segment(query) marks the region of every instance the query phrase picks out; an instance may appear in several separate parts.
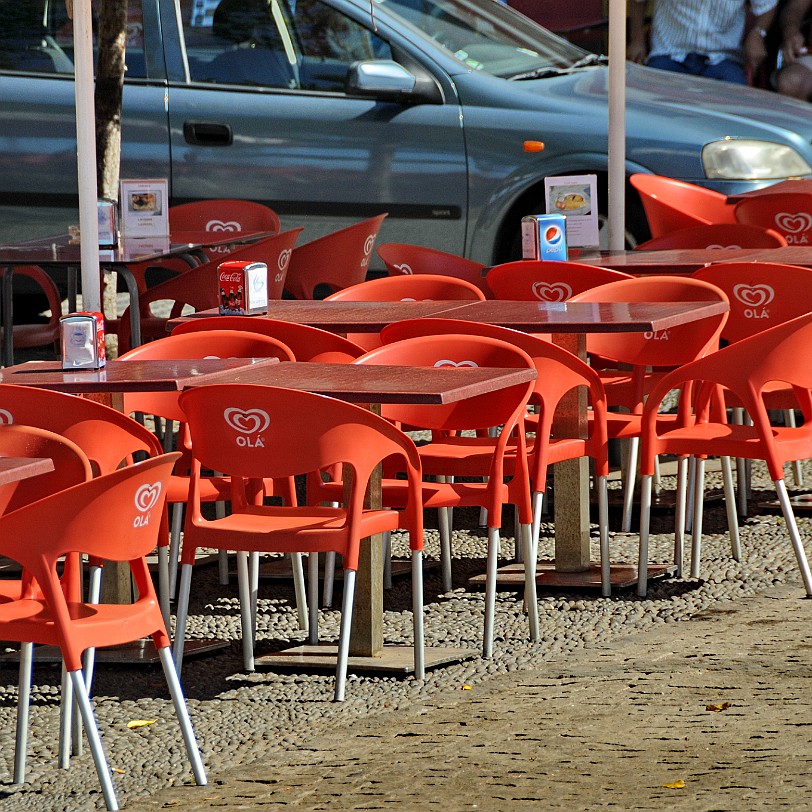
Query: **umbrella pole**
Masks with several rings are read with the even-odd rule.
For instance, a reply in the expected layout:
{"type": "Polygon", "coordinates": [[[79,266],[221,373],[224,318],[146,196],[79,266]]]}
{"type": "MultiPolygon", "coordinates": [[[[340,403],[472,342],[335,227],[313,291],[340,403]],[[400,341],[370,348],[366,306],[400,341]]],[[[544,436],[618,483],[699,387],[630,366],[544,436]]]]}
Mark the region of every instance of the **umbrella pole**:
{"type": "Polygon", "coordinates": [[[84,311],[101,311],[101,291],[98,242],[97,187],[93,58],[91,0],[74,0],[74,54],[79,211],[81,242],[81,283],[84,311]]]}
{"type": "Polygon", "coordinates": [[[609,0],[609,49],[608,88],[609,109],[608,114],[608,225],[610,250],[625,250],[625,142],[626,138],[625,105],[626,33],[626,0],[609,0]]]}

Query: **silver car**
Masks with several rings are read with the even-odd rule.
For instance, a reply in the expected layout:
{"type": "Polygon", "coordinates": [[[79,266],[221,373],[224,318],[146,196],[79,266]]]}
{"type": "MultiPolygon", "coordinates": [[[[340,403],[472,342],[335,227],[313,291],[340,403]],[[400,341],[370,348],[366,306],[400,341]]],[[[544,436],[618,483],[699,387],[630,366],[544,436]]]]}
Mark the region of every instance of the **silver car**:
{"type": "MultiPolygon", "coordinates": [[[[378,240],[421,243],[493,264],[517,255],[522,215],[543,211],[545,175],[597,173],[604,201],[607,158],[607,70],[604,58],[581,50],[494,0],[130,0],[123,112],[122,178],[168,177],[172,203],[207,198],[244,198],[265,202],[280,214],[284,225],[305,225],[304,241],[373,214],[389,212],[378,240]],[[543,142],[543,151],[532,151],[532,142],[543,142]]],[[[655,172],[733,192],[812,172],[812,106],[758,90],[627,65],[627,172],[655,172]]],[[[0,241],[61,231],[78,219],[71,31],[64,0],[1,0],[0,11],[0,241]]],[[[634,191],[628,191],[627,229],[630,241],[646,237],[646,223],[634,191]]]]}

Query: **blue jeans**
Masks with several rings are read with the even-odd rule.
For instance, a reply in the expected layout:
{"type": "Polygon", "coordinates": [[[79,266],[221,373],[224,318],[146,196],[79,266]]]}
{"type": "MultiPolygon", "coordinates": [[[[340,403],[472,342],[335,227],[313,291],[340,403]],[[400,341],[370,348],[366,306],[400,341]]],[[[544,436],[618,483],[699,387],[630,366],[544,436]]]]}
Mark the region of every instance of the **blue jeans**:
{"type": "Polygon", "coordinates": [[[689,53],[684,62],[679,62],[665,55],[657,55],[649,58],[646,63],[649,67],[694,75],[742,84],[747,84],[747,78],[743,65],[728,58],[717,64],[709,64],[707,56],[701,54],[689,53]]]}

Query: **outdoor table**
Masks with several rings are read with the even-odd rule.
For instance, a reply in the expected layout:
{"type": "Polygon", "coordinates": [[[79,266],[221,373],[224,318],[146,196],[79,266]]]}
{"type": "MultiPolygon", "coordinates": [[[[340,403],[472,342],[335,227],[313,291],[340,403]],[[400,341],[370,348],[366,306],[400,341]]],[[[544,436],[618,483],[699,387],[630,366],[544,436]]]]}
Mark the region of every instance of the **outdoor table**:
{"type": "MultiPolygon", "coordinates": [[[[268,313],[253,317],[295,322],[338,332],[375,332],[393,321],[419,317],[432,316],[493,324],[527,332],[552,333],[553,342],[586,359],[586,334],[597,332],[635,332],[654,333],[724,312],[729,308],[725,302],[656,302],[604,303],[566,302],[552,303],[498,300],[475,301],[367,302],[283,301],[269,302],[268,313]]],[[[555,499],[555,561],[552,567],[540,566],[539,584],[593,585],[599,582],[599,568],[589,560],[589,531],[588,464],[586,458],[558,463],[554,466],[555,499]]],[[[585,436],[587,416],[585,392],[574,392],[567,396],[557,414],[555,429],[559,436],[585,436]]],[[[613,583],[627,585],[635,581],[629,567],[612,568],[613,583]]],[[[210,310],[172,320],[170,326],[195,318],[214,315],[216,311],[210,310]]]]}
{"type": "Polygon", "coordinates": [[[53,459],[47,458],[30,458],[4,457],[0,456],[0,485],[5,485],[53,471],[54,467],[53,459]]]}
{"type": "MultiPolygon", "coordinates": [[[[267,366],[246,367],[186,383],[191,386],[221,383],[272,385],[312,392],[370,406],[374,410],[382,403],[445,404],[526,382],[536,377],[536,370],[497,368],[436,368],[296,362],[281,362],[272,368],[267,366]]],[[[383,558],[382,545],[366,538],[361,544],[350,650],[351,657],[361,658],[365,667],[372,665],[377,670],[403,672],[411,670],[412,657],[407,647],[383,646],[383,558]]],[[[323,647],[302,646],[274,658],[257,658],[258,663],[290,665],[294,657],[297,665],[321,665],[330,660],[323,647]]],[[[457,649],[430,647],[426,651],[426,666],[434,666],[466,655],[457,649]]],[[[380,507],[382,502],[379,476],[372,480],[368,497],[371,507],[380,507]]]]}
{"type": "Polygon", "coordinates": [[[763,186],[759,188],[747,192],[735,193],[727,197],[728,203],[734,204],[746,198],[755,197],[771,194],[812,194],[812,178],[799,178],[784,180],[772,185],[763,186]]]}
{"type": "Polygon", "coordinates": [[[579,262],[626,272],[633,275],[667,274],[688,275],[707,265],[725,262],[771,262],[797,265],[812,268],[812,246],[791,245],[768,248],[731,249],[673,249],[658,251],[604,251],[579,258],[579,262]]]}
{"type": "MultiPolygon", "coordinates": [[[[166,238],[122,238],[118,246],[112,249],[99,249],[100,265],[105,272],[119,272],[126,283],[129,299],[133,347],[141,344],[138,284],[128,265],[193,254],[203,248],[252,242],[273,234],[273,232],[174,232],[166,238]]],[[[35,265],[45,267],[64,266],[68,267],[68,290],[69,310],[76,311],[76,279],[81,257],[81,245],[65,233],[10,245],[0,245],[0,266],[5,266],[0,297],[2,304],[2,321],[4,334],[3,361],[5,366],[13,365],[13,269],[15,265],[35,265]]]]}

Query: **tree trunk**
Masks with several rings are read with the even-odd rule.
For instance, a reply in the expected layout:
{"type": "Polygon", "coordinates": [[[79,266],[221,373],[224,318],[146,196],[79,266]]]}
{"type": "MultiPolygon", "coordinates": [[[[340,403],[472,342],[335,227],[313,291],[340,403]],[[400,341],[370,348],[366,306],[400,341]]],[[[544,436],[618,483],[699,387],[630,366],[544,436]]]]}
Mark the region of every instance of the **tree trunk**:
{"type": "Polygon", "coordinates": [[[125,62],[125,44],[127,9],[127,0],[102,0],[98,25],[98,54],[97,58],[95,92],[98,194],[101,199],[118,200],[121,135],[121,113],[122,93],[125,62]]]}

